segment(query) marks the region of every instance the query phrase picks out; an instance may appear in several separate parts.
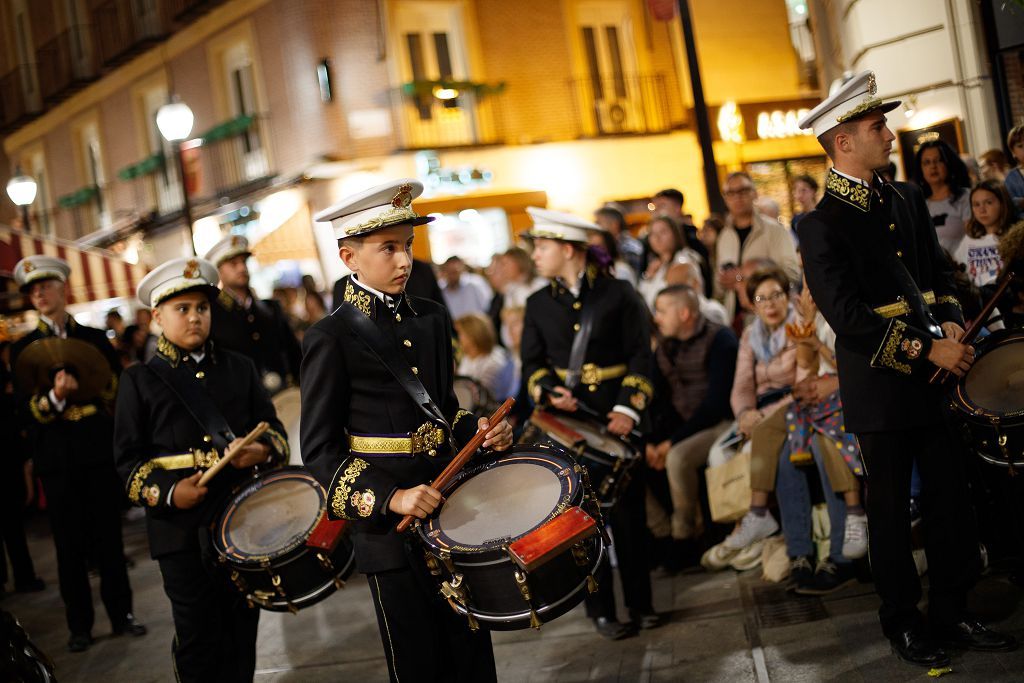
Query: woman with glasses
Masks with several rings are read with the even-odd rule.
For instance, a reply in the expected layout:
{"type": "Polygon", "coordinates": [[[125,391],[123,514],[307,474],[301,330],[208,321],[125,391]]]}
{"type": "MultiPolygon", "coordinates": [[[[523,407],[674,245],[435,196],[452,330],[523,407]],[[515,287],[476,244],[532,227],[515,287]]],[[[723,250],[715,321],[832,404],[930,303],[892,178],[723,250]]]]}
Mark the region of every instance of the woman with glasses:
{"type": "Polygon", "coordinates": [[[971,216],[971,207],[968,190],[971,186],[967,167],[954,150],[942,140],[932,140],[921,145],[916,154],[913,172],[913,180],[923,190],[941,248],[954,254],[966,233],[965,227],[971,216]]]}

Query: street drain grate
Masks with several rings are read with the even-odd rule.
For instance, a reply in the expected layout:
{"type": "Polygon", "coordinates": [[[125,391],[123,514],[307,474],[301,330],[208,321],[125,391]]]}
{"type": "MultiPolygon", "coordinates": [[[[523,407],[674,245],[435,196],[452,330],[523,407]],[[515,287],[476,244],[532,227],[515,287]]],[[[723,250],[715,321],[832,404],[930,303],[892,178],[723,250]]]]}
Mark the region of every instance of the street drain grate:
{"type": "Polygon", "coordinates": [[[755,604],[758,625],[762,628],[786,626],[822,620],[829,617],[821,599],[813,596],[800,596],[787,592],[784,586],[752,586],[752,597],[755,604]]]}

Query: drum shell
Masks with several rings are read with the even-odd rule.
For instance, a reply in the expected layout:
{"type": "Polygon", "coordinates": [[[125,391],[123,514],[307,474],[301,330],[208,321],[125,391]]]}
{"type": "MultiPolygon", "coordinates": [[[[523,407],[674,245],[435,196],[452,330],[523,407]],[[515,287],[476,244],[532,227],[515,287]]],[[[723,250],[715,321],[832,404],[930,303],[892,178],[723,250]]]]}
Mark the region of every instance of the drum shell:
{"type": "Polygon", "coordinates": [[[354,546],[348,535],[343,535],[332,552],[298,542],[281,552],[265,556],[254,556],[244,559],[227,552],[220,531],[229,523],[229,515],[236,507],[235,502],[278,479],[299,476],[318,487],[322,495],[318,522],[326,516],[326,495],[313,478],[301,467],[284,467],[259,475],[236,488],[230,496],[228,506],[215,520],[212,526],[213,546],[218,555],[218,561],[235,587],[255,605],[270,611],[292,611],[312,605],[331,595],[351,574],[354,568],[354,546]]]}

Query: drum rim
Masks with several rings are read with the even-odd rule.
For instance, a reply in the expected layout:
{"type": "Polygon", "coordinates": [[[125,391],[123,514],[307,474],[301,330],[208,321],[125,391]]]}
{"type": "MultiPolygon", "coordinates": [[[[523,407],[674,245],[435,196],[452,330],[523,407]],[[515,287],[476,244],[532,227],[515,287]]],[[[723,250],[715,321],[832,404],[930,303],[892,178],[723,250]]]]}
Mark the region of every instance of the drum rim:
{"type": "MultiPolygon", "coordinates": [[[[1024,408],[1008,412],[998,412],[976,403],[967,392],[966,384],[970,371],[958,380],[952,393],[952,407],[957,411],[973,421],[987,425],[993,423],[993,418],[998,419],[1000,425],[1009,427],[1024,422],[1024,419],[1010,422],[1004,421],[1019,418],[1024,418],[1024,408]]],[[[1007,344],[1016,343],[1024,343],[1024,330],[1002,330],[990,335],[976,344],[976,362],[992,351],[1007,344]]]]}
{"type": "MultiPolygon", "coordinates": [[[[228,499],[225,507],[217,516],[212,526],[212,544],[223,562],[241,568],[254,568],[263,569],[265,563],[269,563],[273,567],[283,566],[300,556],[306,547],[304,539],[299,538],[284,548],[272,554],[241,557],[228,551],[228,546],[224,541],[225,526],[231,512],[236,509],[241,501],[249,497],[239,498],[240,494],[248,489],[252,489],[250,495],[261,489],[270,482],[279,479],[300,477],[312,483],[311,488],[319,492],[321,503],[320,513],[310,527],[311,531],[326,515],[327,496],[319,482],[304,468],[297,466],[284,466],[255,476],[234,489],[228,499]]],[[[304,538],[308,539],[308,532],[304,538]]]]}
{"type": "MultiPolygon", "coordinates": [[[[631,455],[622,457],[602,451],[594,447],[587,440],[582,446],[582,450],[591,455],[598,460],[606,460],[610,461],[621,460],[628,462],[636,461],[641,457],[641,451],[628,439],[608,432],[606,427],[595,419],[591,419],[586,416],[547,409],[544,410],[560,420],[565,419],[579,423],[583,423],[592,429],[598,431],[601,436],[615,441],[623,445],[631,455]]],[[[548,438],[555,438],[542,429],[538,427],[548,438]]],[[[567,449],[572,448],[559,441],[558,444],[567,449]]]]}
{"type": "MultiPolygon", "coordinates": [[[[589,494],[584,484],[585,480],[582,467],[568,450],[552,444],[518,444],[505,451],[496,453],[463,470],[441,492],[446,496],[463,482],[477,473],[494,467],[498,463],[511,457],[528,453],[551,455],[562,458],[566,461],[563,469],[569,468],[566,476],[573,479],[575,486],[564,509],[581,503],[585,493],[589,494]]],[[[431,515],[417,524],[417,533],[420,539],[433,554],[446,553],[452,557],[472,557],[478,564],[488,564],[507,556],[506,545],[528,534],[558,514],[558,508],[553,509],[544,519],[532,528],[510,539],[500,546],[490,545],[482,545],[471,549],[458,543],[459,547],[443,547],[428,535],[433,529],[432,525],[439,517],[443,505],[431,515]]],[[[441,530],[438,535],[445,534],[441,530]]]]}

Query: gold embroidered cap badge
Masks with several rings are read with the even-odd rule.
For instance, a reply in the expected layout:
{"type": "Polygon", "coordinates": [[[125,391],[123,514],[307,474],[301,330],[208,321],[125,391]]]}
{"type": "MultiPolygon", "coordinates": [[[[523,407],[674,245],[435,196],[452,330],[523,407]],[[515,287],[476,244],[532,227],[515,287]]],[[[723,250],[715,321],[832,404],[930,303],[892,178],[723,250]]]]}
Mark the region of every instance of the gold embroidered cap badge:
{"type": "Polygon", "coordinates": [[[186,262],[183,272],[183,277],[187,279],[195,279],[199,277],[201,272],[198,261],[195,259],[191,259],[186,262]]]}
{"type": "Polygon", "coordinates": [[[36,266],[30,261],[26,261],[23,266],[24,273],[29,273],[35,270],[36,266]]]}
{"type": "Polygon", "coordinates": [[[411,205],[412,199],[412,185],[407,183],[399,187],[391,202],[392,206],[396,208],[407,208],[411,205]]]}

